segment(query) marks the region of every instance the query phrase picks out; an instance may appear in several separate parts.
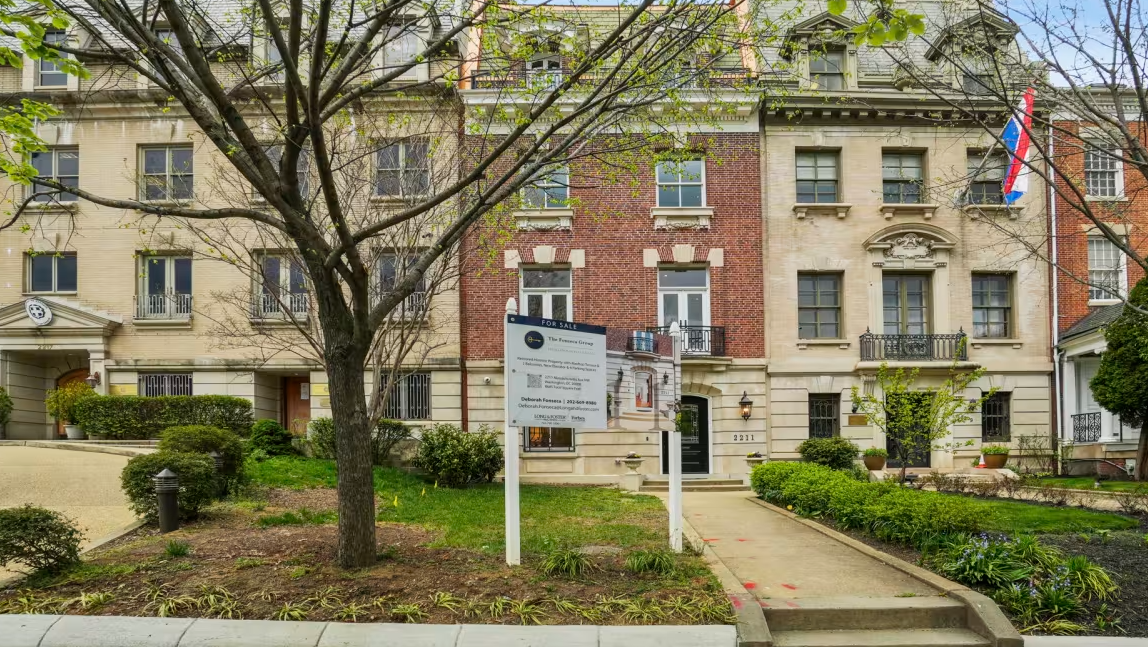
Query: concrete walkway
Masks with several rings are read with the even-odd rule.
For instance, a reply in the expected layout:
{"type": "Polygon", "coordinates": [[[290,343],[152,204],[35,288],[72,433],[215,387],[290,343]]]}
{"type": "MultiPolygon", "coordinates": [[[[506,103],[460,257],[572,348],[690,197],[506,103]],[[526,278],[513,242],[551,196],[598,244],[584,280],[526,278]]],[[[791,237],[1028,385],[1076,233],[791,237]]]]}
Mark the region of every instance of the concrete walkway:
{"type": "Polygon", "coordinates": [[[865,597],[932,596],[938,594],[936,590],[854,549],[748,500],[752,493],[744,492],[686,493],[683,497],[684,516],[743,585],[760,600],[770,600],[771,604],[789,599],[853,596],[865,597]]]}
{"type": "MultiPolygon", "coordinates": [[[[18,446],[0,446],[0,508],[14,507],[29,503],[58,511],[74,520],[85,534],[83,547],[134,522],[135,518],[120,487],[120,474],[130,457],[103,453],[18,446]]],[[[0,580],[9,574],[0,568],[0,580]]]]}

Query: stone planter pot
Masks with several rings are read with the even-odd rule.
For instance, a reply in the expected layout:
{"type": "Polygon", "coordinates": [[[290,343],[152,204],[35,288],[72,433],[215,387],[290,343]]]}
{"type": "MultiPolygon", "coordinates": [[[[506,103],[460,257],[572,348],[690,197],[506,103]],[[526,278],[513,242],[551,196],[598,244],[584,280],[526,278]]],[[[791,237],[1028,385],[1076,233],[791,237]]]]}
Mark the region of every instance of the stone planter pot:
{"type": "Polygon", "coordinates": [[[636,474],[638,469],[641,465],[644,459],[639,458],[635,459],[623,459],[623,462],[627,468],[632,474],[636,474]]]}
{"type": "Polygon", "coordinates": [[[77,425],[65,424],[64,428],[67,439],[72,440],[81,440],[85,439],[86,435],[77,425]]]}
{"type": "Polygon", "coordinates": [[[1002,469],[1007,462],[1009,454],[984,454],[985,469],[1002,469]]]}
{"type": "Polygon", "coordinates": [[[766,457],[748,457],[744,460],[746,460],[750,470],[766,461],[766,457]]]}
{"type": "Polygon", "coordinates": [[[887,462],[887,458],[883,456],[863,456],[862,459],[867,470],[872,471],[878,471],[883,470],[887,462]]]}

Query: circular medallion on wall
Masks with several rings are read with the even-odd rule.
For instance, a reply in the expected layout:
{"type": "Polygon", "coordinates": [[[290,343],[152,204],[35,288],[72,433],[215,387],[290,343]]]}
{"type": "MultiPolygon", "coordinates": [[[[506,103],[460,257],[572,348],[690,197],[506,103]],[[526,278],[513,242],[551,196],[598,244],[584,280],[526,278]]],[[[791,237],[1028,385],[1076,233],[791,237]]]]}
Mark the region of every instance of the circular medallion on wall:
{"type": "Polygon", "coordinates": [[[25,302],[25,308],[27,316],[38,326],[44,326],[50,324],[53,318],[53,314],[47,304],[40,300],[36,299],[27,299],[25,302]]]}

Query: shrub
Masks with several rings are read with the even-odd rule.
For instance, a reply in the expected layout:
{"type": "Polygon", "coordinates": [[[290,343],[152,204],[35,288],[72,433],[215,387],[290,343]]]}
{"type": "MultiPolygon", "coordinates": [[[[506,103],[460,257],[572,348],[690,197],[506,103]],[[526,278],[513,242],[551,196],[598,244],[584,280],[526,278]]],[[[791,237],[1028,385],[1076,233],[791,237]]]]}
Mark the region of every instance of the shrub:
{"type": "Polygon", "coordinates": [[[163,451],[150,454],[140,455],[129,460],[121,475],[121,486],[129,500],[131,509],[139,516],[150,521],[157,520],[157,504],[152,478],[165,468],[175,473],[180,481],[178,499],[180,516],[184,519],[191,519],[197,516],[200,509],[210,503],[218,494],[213,459],[205,454],[163,451]]]}
{"type": "Polygon", "coordinates": [[[626,569],[635,573],[643,573],[648,572],[666,576],[675,570],[675,563],[673,554],[665,550],[637,550],[628,555],[625,562],[626,569]]]}
{"type": "MultiPolygon", "coordinates": [[[[399,441],[411,438],[411,433],[408,427],[399,421],[380,419],[377,424],[372,436],[373,463],[379,465],[385,464],[393,448],[399,441]]],[[[310,421],[308,429],[308,438],[311,443],[315,456],[321,458],[336,459],[335,443],[336,433],[333,419],[329,417],[320,417],[310,421]]]]}
{"type": "Polygon", "coordinates": [[[541,569],[544,574],[550,576],[563,576],[571,578],[579,578],[586,574],[595,567],[585,554],[576,549],[565,548],[555,550],[549,553],[544,560],[541,569]]]}
{"type": "Polygon", "coordinates": [[[775,503],[781,503],[778,499],[782,484],[795,473],[807,467],[801,463],[789,461],[771,461],[754,467],[751,472],[751,487],[756,494],[765,500],[775,503]]]}
{"type": "Polygon", "coordinates": [[[76,405],[82,400],[96,395],[94,389],[85,382],[78,381],[68,383],[58,388],[47,391],[45,398],[45,405],[48,413],[65,424],[76,424],[76,405]]]}
{"type": "Polygon", "coordinates": [[[1009,454],[1010,448],[1004,445],[984,445],[981,449],[981,453],[987,455],[1002,455],[1009,454]]]}
{"type": "Polygon", "coordinates": [[[888,452],[885,448],[877,447],[870,447],[865,449],[862,453],[863,456],[871,456],[888,457],[888,452]]]}
{"type": "Polygon", "coordinates": [[[14,405],[12,398],[4,387],[0,387],[0,428],[7,424],[10,420],[14,405]]]}
{"type": "Polygon", "coordinates": [[[247,399],[222,395],[149,397],[139,396],[97,396],[82,399],[75,407],[76,422],[87,433],[121,439],[145,439],[158,437],[162,431],[172,426],[205,425],[227,430],[239,435],[246,435],[252,426],[252,403],[247,399]]]}
{"type": "Polygon", "coordinates": [[[176,558],[185,557],[190,554],[190,545],[188,542],[179,540],[168,540],[165,545],[165,554],[169,557],[176,558]]]}
{"type": "Polygon", "coordinates": [[[844,470],[851,469],[859,452],[858,446],[844,438],[833,437],[831,438],[810,438],[801,443],[797,448],[803,459],[808,462],[826,466],[831,468],[844,470]]]}
{"type": "Polygon", "coordinates": [[[490,482],[503,466],[503,452],[495,436],[484,428],[476,433],[466,433],[456,425],[438,424],[423,433],[414,462],[416,467],[435,479],[441,485],[449,487],[461,487],[471,483],[482,481],[490,482]]]}
{"type": "Polygon", "coordinates": [[[161,434],[158,450],[164,452],[207,454],[218,452],[223,458],[223,477],[227,492],[234,492],[242,482],[244,474],[243,468],[244,460],[243,446],[238,436],[229,431],[212,427],[199,425],[170,427],[161,434]]]}
{"type": "Polygon", "coordinates": [[[276,421],[271,419],[262,419],[255,422],[251,429],[249,440],[249,445],[252,450],[262,450],[267,456],[295,454],[295,450],[292,444],[292,434],[276,421]]]}
{"type": "Polygon", "coordinates": [[[55,511],[26,504],[22,507],[0,509],[0,568],[17,562],[36,571],[56,571],[79,560],[79,545],[83,535],[71,521],[55,511]]]}

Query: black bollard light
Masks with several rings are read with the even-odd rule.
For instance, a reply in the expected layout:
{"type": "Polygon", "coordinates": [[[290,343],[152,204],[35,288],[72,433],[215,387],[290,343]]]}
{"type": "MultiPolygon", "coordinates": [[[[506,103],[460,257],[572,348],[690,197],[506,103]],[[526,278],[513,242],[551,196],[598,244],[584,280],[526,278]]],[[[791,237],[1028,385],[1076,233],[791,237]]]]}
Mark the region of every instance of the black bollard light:
{"type": "Polygon", "coordinates": [[[176,474],[165,468],[153,478],[157,501],[160,533],[164,533],[179,530],[178,493],[178,479],[176,474]]]}

